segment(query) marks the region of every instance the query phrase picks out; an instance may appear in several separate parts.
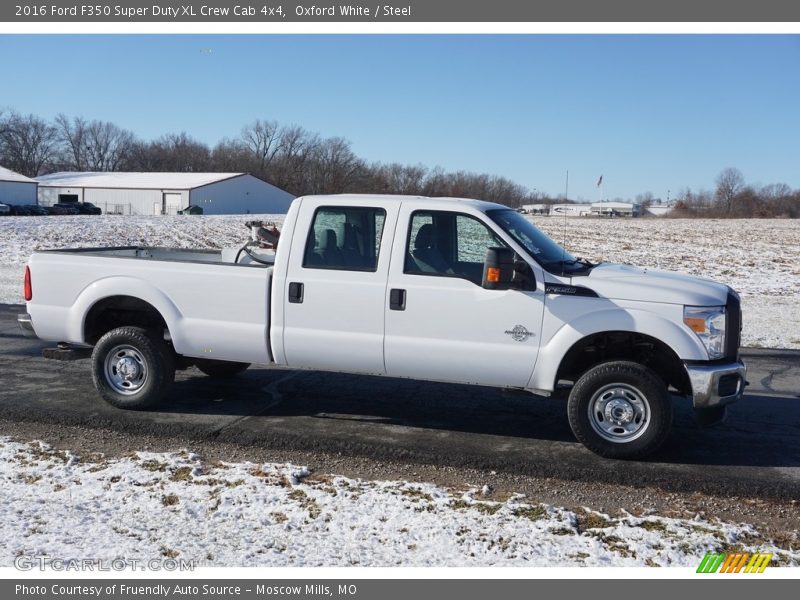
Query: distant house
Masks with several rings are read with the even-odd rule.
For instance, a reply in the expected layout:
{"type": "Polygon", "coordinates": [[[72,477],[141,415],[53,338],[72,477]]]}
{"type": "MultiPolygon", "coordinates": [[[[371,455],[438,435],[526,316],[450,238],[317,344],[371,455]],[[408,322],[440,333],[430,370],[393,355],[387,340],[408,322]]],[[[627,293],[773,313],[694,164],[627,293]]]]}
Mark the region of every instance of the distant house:
{"type": "Polygon", "coordinates": [[[662,216],[668,213],[673,210],[674,204],[652,204],[644,209],[645,213],[654,216],[662,216]]]}
{"type": "Polygon", "coordinates": [[[204,214],[285,214],[294,197],[288,192],[249,174],[241,173],[125,172],[60,172],[37,177],[39,205],[48,206],[61,202],[89,202],[101,208],[107,214],[144,215],[169,215],[192,206],[202,207],[204,214]]]}
{"type": "Polygon", "coordinates": [[[549,214],[552,216],[559,216],[574,217],[587,216],[591,214],[591,208],[589,204],[583,203],[577,203],[573,204],[555,204],[551,205],[549,214]]]}
{"type": "Polygon", "coordinates": [[[30,178],[0,166],[0,203],[11,205],[28,205],[37,204],[37,182],[30,178]]]}
{"type": "Polygon", "coordinates": [[[540,204],[527,204],[520,207],[526,214],[547,214],[549,209],[549,204],[538,203],[540,204]]]}
{"type": "Polygon", "coordinates": [[[641,215],[641,204],[622,202],[612,202],[596,202],[591,204],[591,214],[598,216],[614,216],[637,217],[641,215]]]}

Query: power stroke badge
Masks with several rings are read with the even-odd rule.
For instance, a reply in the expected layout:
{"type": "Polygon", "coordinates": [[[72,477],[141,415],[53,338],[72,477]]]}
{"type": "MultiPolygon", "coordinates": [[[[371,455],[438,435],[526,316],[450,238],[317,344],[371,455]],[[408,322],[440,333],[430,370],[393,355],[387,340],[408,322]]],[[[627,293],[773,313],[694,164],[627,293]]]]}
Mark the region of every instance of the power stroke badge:
{"type": "Polygon", "coordinates": [[[507,330],[504,333],[511,336],[515,341],[522,342],[526,341],[530,337],[534,334],[525,327],[521,325],[515,325],[513,329],[507,330]]]}

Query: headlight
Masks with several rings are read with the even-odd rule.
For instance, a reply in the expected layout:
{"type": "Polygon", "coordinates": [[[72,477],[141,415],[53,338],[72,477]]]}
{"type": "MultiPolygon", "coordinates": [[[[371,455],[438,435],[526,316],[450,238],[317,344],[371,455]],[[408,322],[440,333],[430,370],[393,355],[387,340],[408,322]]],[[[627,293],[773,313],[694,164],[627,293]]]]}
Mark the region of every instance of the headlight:
{"type": "Polygon", "coordinates": [[[699,307],[685,306],[684,311],[684,323],[695,333],[705,346],[711,360],[722,358],[725,352],[725,340],[726,318],[724,307],[699,307]]]}

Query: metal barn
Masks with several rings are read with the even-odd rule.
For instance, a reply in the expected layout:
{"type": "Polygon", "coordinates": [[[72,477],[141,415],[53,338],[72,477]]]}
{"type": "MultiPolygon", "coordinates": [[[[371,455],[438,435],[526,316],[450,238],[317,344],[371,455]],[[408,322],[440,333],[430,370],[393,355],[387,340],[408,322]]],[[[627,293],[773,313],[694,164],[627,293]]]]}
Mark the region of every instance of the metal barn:
{"type": "Polygon", "coordinates": [[[280,214],[285,213],[294,197],[287,192],[254,176],[243,173],[76,172],[62,172],[37,177],[39,204],[48,206],[61,202],[89,202],[101,208],[105,214],[142,215],[174,215],[180,210],[193,206],[200,206],[205,214],[280,214]]]}
{"type": "Polygon", "coordinates": [[[11,205],[33,205],[37,204],[37,182],[25,176],[0,166],[0,203],[11,205]]]}

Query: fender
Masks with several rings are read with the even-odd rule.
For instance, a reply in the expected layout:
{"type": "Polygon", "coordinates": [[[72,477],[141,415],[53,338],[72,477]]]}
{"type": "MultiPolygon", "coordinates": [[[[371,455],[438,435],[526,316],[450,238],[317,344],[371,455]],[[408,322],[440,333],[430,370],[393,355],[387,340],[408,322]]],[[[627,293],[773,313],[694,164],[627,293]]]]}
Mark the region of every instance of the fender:
{"type": "Polygon", "coordinates": [[[130,296],[146,302],[153,306],[161,315],[166,323],[176,351],[180,352],[182,347],[180,331],[180,326],[183,316],[174,303],[165,293],[146,281],[138,278],[127,276],[111,276],[94,281],[80,292],[74,303],[68,309],[66,319],[70,340],[86,343],[84,338],[85,320],[91,308],[98,302],[106,298],[114,296],[130,296]]]}
{"type": "MultiPolygon", "coordinates": [[[[611,331],[628,331],[632,333],[644,334],[659,340],[671,348],[679,358],[686,360],[708,360],[707,352],[699,339],[689,331],[672,320],[646,310],[616,307],[595,311],[591,311],[571,320],[561,321],[561,327],[541,346],[533,374],[528,385],[529,389],[551,391],[555,390],[556,376],[560,365],[569,350],[579,341],[591,335],[611,331]]],[[[553,316],[553,321],[561,320],[553,316]]],[[[549,319],[546,312],[545,322],[549,319]]]]}

